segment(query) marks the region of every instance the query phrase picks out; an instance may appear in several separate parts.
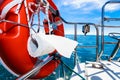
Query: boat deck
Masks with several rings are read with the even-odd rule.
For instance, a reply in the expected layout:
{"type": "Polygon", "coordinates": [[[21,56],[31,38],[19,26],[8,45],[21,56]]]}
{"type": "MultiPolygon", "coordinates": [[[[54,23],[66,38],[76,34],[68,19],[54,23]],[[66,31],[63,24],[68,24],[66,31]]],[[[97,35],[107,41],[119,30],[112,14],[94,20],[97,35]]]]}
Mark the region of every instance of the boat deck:
{"type": "MultiPolygon", "coordinates": [[[[120,80],[120,62],[114,61],[101,61],[99,62],[89,62],[77,64],[74,69],[76,72],[77,72],[83,77],[87,80],[120,80]]],[[[73,73],[70,80],[83,80],[81,78],[73,73]]]]}

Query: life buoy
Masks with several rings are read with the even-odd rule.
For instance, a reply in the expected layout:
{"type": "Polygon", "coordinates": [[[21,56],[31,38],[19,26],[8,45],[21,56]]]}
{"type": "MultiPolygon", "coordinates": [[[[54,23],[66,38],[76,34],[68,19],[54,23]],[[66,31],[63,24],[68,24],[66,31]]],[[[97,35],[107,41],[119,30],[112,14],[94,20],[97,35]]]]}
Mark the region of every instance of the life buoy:
{"type": "Polygon", "coordinates": [[[49,34],[50,31],[49,28],[48,20],[46,19],[44,19],[43,23],[45,34],[49,34]]]}
{"type": "Polygon", "coordinates": [[[64,36],[64,29],[63,24],[60,18],[59,17],[55,17],[54,20],[52,27],[53,30],[51,32],[49,28],[48,22],[45,18],[43,23],[44,25],[44,29],[46,34],[54,34],[60,36],[64,36]]]}
{"type": "MultiPolygon", "coordinates": [[[[30,37],[30,32],[29,27],[25,27],[17,24],[14,24],[6,22],[0,22],[0,55],[3,62],[8,68],[10,72],[17,76],[23,75],[29,71],[34,68],[38,60],[38,58],[35,58],[31,57],[28,53],[27,46],[27,42],[29,35],[30,37]]],[[[29,2],[37,3],[36,0],[4,0],[0,6],[0,12],[1,14],[5,13],[3,17],[3,15],[1,15],[1,19],[3,19],[11,21],[22,24],[28,25],[28,22],[27,17],[31,17],[32,13],[28,8],[28,14],[30,14],[26,16],[26,6],[24,4],[25,2],[23,1],[27,1],[26,2],[27,7],[29,2]],[[13,2],[15,1],[18,1],[18,3],[13,2]],[[3,12],[6,10],[7,9],[7,12],[3,12]],[[12,7],[10,6],[8,5],[12,5],[12,7]],[[7,8],[10,7],[9,10],[7,8]]],[[[60,60],[51,60],[51,61],[41,68],[36,75],[32,77],[37,79],[39,78],[43,78],[51,74],[58,66],[60,62],[60,60]]],[[[57,17],[49,17],[49,18],[52,23],[54,22],[57,26],[55,30],[53,29],[54,34],[57,35],[64,36],[64,34],[63,23],[59,24],[60,19],[59,16],[55,16],[57,17]],[[51,20],[55,19],[54,20],[54,21],[51,20]]],[[[56,10],[57,10],[57,8],[53,2],[51,1],[53,0],[47,0],[52,7],[56,10]]],[[[51,11],[49,11],[49,16],[53,16],[51,11]]],[[[36,6],[33,6],[33,10],[35,7],[36,6]]],[[[45,11],[44,9],[43,12],[45,11]]]]}

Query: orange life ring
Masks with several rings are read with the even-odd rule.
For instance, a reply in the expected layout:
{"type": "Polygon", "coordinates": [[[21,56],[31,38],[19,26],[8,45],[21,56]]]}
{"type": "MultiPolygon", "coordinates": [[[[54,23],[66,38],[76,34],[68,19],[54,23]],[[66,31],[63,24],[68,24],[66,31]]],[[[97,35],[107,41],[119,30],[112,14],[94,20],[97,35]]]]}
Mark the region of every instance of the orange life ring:
{"type": "MultiPolygon", "coordinates": [[[[0,22],[0,31],[1,29],[0,37],[0,54],[1,58],[4,63],[12,73],[18,76],[22,75],[26,73],[35,67],[35,66],[37,62],[38,58],[34,58],[29,55],[27,49],[27,42],[28,38],[30,35],[30,31],[28,27],[24,27],[20,25],[10,23],[6,22],[0,22]]],[[[8,12],[7,14],[6,12],[5,20],[13,21],[19,23],[23,24],[28,25],[28,23],[26,13],[25,7],[22,2],[20,9],[17,15],[15,12],[15,11],[18,6],[16,5],[11,8],[8,12]]],[[[60,60],[53,60],[51,61],[41,68],[39,72],[33,77],[31,78],[37,78],[35,79],[42,78],[43,78],[49,75],[57,68],[60,63],[60,60]]],[[[57,35],[64,36],[64,33],[63,24],[59,24],[61,25],[57,25],[57,30],[53,30],[54,34],[57,35]]],[[[6,5],[10,3],[15,0],[4,0],[2,4],[0,6],[0,13],[2,13],[2,11],[6,5]]],[[[59,15],[55,17],[49,17],[49,18],[51,22],[53,18],[54,20],[54,22],[60,21],[59,15]]],[[[53,2],[52,0],[48,0],[49,4],[56,10],[57,10],[57,8],[53,2]]],[[[36,3],[36,0],[26,0],[27,4],[27,6],[29,2],[33,2],[36,3]]],[[[30,18],[32,14],[32,13],[29,9],[28,11],[29,15],[30,18]]],[[[50,11],[49,15],[52,16],[52,12],[50,11]]],[[[35,8],[34,5],[33,8],[35,8]]]]}
{"type": "Polygon", "coordinates": [[[54,34],[60,36],[64,36],[64,29],[63,24],[60,18],[59,17],[55,17],[54,20],[52,28],[53,26],[52,30],[53,29],[50,33],[49,24],[48,26],[48,22],[45,18],[43,22],[44,28],[46,34],[54,34]]]}

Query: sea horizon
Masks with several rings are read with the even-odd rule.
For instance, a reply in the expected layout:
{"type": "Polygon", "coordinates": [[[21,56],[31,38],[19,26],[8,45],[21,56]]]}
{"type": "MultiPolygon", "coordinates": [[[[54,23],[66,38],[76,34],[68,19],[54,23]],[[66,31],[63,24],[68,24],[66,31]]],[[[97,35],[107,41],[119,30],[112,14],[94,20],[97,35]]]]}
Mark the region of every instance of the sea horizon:
{"type": "MultiPolygon", "coordinates": [[[[78,48],[77,51],[78,58],[81,63],[88,61],[95,61],[96,57],[96,50],[93,48],[78,48]]],[[[81,35],[77,35],[77,39],[79,43],[79,46],[85,46],[83,45],[87,46],[88,44],[88,46],[95,45],[96,43],[96,36],[94,35],[85,35],[87,36],[81,35]]],[[[17,78],[11,74],[1,65],[0,66],[0,80],[13,80],[17,78]]],[[[102,56],[102,60],[103,58],[104,60],[108,58],[112,52],[115,46],[115,44],[111,44],[113,45],[105,45],[105,52],[102,56]]],[[[64,57],[60,58],[68,65],[73,68],[74,66],[73,67],[74,63],[74,55],[73,53],[70,59],[64,57]]],[[[55,78],[57,74],[57,72],[60,67],[55,71],[56,72],[52,74],[45,79],[42,80],[56,80],[55,78]]],[[[74,36],[71,34],[66,34],[65,37],[69,38],[74,40],[74,36]]],[[[105,40],[108,41],[117,41],[107,36],[105,36],[105,40]]],[[[115,58],[116,60],[120,55],[120,54],[117,54],[115,58]]],[[[71,74],[70,71],[67,75],[69,76],[71,74]]],[[[60,73],[59,76],[62,76],[60,73]]],[[[100,37],[99,35],[99,39],[101,39],[100,37]]],[[[101,48],[100,46],[99,48],[101,48]]]]}

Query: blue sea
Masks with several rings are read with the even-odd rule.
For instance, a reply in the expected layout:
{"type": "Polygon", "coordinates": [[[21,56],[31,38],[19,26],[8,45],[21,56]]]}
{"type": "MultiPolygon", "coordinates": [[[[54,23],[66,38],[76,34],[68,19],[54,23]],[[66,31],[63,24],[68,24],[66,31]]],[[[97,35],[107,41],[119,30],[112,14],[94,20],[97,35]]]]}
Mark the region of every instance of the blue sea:
{"type": "MultiPolygon", "coordinates": [[[[95,61],[96,57],[96,52],[95,48],[77,48],[77,51],[78,59],[81,63],[87,61],[95,61]]],[[[82,35],[78,35],[77,38],[78,43],[79,41],[79,46],[92,46],[96,44],[96,36],[94,35],[88,35],[86,36],[82,35]]],[[[60,65],[55,71],[56,72],[54,72],[46,78],[41,80],[55,80],[60,77],[63,77],[63,74],[61,74],[62,72],[61,73],[62,66],[63,66],[65,71],[64,72],[67,77],[66,79],[70,80],[69,79],[70,74],[71,76],[71,71],[64,66],[65,65],[60,65]]],[[[16,78],[15,76],[11,74],[1,65],[0,66],[0,80],[15,80],[16,78]]],[[[105,47],[104,53],[101,58],[102,59],[108,59],[108,58],[112,52],[115,46],[115,44],[111,44],[110,46],[110,44],[106,44],[105,47]]],[[[61,59],[63,62],[73,69],[74,67],[74,56],[73,53],[70,59],[63,57],[61,59]]],[[[105,36],[105,41],[113,41],[117,42],[118,41],[107,36],[105,36]]],[[[72,35],[66,35],[67,38],[74,39],[74,36],[72,35]]],[[[118,59],[119,56],[120,58],[120,50],[114,59],[118,59]]],[[[99,48],[99,53],[101,49],[101,46],[99,46],[100,50],[99,48]]],[[[99,37],[99,40],[101,40],[101,37],[99,37]]]]}

